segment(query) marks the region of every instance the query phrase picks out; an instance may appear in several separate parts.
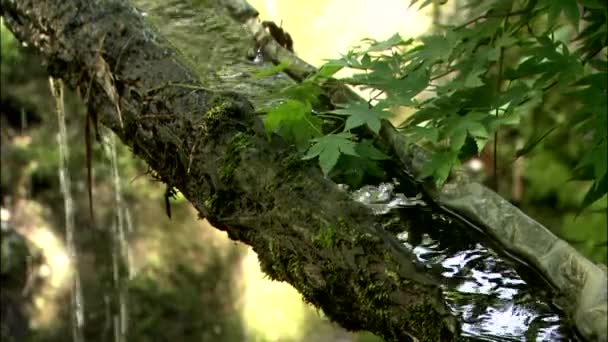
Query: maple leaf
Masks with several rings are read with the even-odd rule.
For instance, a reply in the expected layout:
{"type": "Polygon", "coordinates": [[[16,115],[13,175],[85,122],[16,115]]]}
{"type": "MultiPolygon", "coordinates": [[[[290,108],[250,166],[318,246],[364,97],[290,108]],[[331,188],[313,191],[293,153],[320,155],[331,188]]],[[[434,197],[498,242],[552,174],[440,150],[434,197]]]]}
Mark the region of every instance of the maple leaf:
{"type": "Polygon", "coordinates": [[[318,156],[321,169],[326,177],[336,164],[341,154],[345,154],[353,156],[358,156],[355,150],[355,142],[352,141],[352,134],[344,132],[336,134],[331,134],[312,140],[316,143],[312,146],[311,146],[306,154],[303,158],[304,160],[312,159],[318,156]]]}
{"type": "Polygon", "coordinates": [[[265,115],[264,120],[265,127],[267,131],[279,134],[288,141],[293,142],[300,151],[304,150],[308,146],[310,139],[320,136],[322,123],[320,119],[313,115],[310,103],[293,100],[288,100],[273,108],[265,115]]]}
{"type": "Polygon", "coordinates": [[[330,112],[334,114],[348,116],[345,125],[344,131],[346,132],[352,129],[366,124],[374,133],[378,134],[381,126],[381,119],[389,118],[392,114],[389,112],[380,110],[374,107],[370,107],[366,102],[355,102],[347,105],[347,107],[341,109],[337,109],[330,112]]]}

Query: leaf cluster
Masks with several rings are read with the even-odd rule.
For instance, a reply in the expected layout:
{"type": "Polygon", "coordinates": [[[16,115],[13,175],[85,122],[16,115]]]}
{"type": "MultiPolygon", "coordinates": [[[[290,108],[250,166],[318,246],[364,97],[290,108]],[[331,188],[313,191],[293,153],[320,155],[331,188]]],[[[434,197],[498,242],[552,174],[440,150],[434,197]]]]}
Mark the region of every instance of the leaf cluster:
{"type": "MultiPolygon", "coordinates": [[[[388,112],[383,113],[366,103],[357,102],[336,106],[323,99],[321,87],[323,83],[342,68],[328,65],[302,83],[288,87],[279,94],[285,99],[278,104],[264,110],[264,121],[267,132],[278,134],[291,143],[303,154],[302,159],[317,159],[321,169],[326,176],[338,178],[352,186],[359,186],[366,175],[381,176],[383,172],[377,162],[391,158],[374,145],[374,140],[367,136],[355,132],[365,126],[377,135],[380,128],[380,119],[390,116],[388,112]]],[[[281,71],[275,68],[264,74],[281,71]]]]}
{"type": "MultiPolygon", "coordinates": [[[[266,123],[270,131],[283,131],[303,150],[308,150],[304,158],[317,158],[324,173],[329,174],[339,163],[340,156],[357,156],[373,160],[377,150],[370,154],[363,153],[356,147],[363,142],[361,126],[367,132],[378,133],[381,119],[390,117],[392,109],[404,107],[414,112],[400,126],[409,139],[434,149],[431,159],[422,171],[421,178],[432,177],[439,186],[446,180],[452,168],[468,158],[480,153],[498,130],[507,126],[518,127],[530,111],[528,103],[541,101],[551,92],[558,92],[571,103],[558,126],[536,131],[513,158],[527,154],[556,130],[575,130],[586,150],[575,167],[576,178],[590,180],[594,183],[583,201],[583,208],[596,201],[608,192],[607,147],[607,5],[600,0],[496,0],[492,1],[466,0],[461,10],[469,17],[462,23],[444,26],[441,33],[405,40],[397,34],[385,41],[365,40],[363,45],[352,50],[338,59],[329,60],[315,76],[290,91],[294,96],[267,114],[266,123]],[[309,90],[341,69],[351,69],[355,74],[340,81],[370,93],[369,101],[342,104],[316,114],[312,111],[317,93],[309,90]],[[329,132],[323,131],[321,121],[323,116],[341,120],[340,128],[329,132]]],[[[421,6],[426,6],[433,1],[424,1],[421,6]]]]}

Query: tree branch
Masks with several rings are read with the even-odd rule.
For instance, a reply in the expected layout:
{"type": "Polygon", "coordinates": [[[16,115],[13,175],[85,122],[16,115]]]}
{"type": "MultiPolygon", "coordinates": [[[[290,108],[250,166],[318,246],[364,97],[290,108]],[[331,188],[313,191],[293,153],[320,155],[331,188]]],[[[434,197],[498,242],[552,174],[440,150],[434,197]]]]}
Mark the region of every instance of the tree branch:
{"type": "Polygon", "coordinates": [[[141,15],[125,1],[53,0],[1,0],[1,12],[9,28],[20,40],[36,47],[47,64],[51,75],[62,79],[81,94],[88,94],[88,104],[103,124],[110,128],[140,157],[146,161],[159,179],[179,189],[198,211],[216,227],[226,231],[231,238],[250,244],[259,256],[262,268],[272,279],[288,282],[301,292],[306,300],[323,309],[328,317],[350,330],[366,329],[393,341],[450,341],[458,337],[458,322],[445,307],[438,281],[417,270],[412,255],[391,235],[382,230],[371,211],[352,200],[332,183],[324,178],[314,164],[300,160],[292,149],[275,136],[267,137],[248,100],[234,93],[220,93],[204,87],[168,43],[148,26],[141,15]]]}

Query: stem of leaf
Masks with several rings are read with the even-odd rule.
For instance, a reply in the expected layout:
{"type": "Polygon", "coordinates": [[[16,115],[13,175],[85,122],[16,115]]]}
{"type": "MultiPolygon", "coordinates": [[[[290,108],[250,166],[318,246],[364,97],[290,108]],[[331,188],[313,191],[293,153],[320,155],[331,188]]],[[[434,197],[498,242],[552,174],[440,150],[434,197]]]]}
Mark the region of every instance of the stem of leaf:
{"type": "Polygon", "coordinates": [[[508,19],[509,17],[521,15],[526,14],[532,11],[532,8],[525,8],[518,11],[512,11],[514,12],[509,11],[506,13],[494,13],[491,11],[489,11],[485,14],[470,20],[467,22],[455,28],[455,30],[459,30],[472,24],[480,20],[491,18],[503,18],[508,19]]]}
{"type": "Polygon", "coordinates": [[[304,117],[304,118],[309,125],[321,136],[323,136],[323,133],[309,120],[306,116],[305,114],[304,117]]]}
{"type": "MultiPolygon", "coordinates": [[[[498,137],[498,128],[494,133],[493,156],[493,178],[492,180],[493,190],[498,193],[498,177],[497,173],[498,169],[498,157],[497,153],[498,137]]],[[[501,86],[503,75],[504,49],[505,50],[504,46],[500,46],[500,51],[498,63],[498,72],[496,84],[496,96],[499,97],[501,90],[501,86]]],[[[522,12],[518,14],[527,13],[530,9],[527,8],[522,11],[510,12],[511,8],[510,8],[508,13],[505,15],[503,23],[503,35],[508,23],[508,19],[513,13],[522,12]]],[[[499,113],[499,109],[497,105],[495,109],[495,114],[498,119],[499,113]]]]}

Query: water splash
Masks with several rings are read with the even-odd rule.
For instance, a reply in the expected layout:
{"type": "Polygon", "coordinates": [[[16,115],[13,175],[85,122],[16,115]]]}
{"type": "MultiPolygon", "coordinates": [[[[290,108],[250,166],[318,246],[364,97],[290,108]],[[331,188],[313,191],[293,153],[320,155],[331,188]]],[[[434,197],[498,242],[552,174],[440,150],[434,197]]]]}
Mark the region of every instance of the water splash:
{"type": "Polygon", "coordinates": [[[72,332],[74,342],[84,342],[84,304],[81,285],[80,276],[78,269],[78,258],[76,245],[74,237],[74,210],[73,199],[71,193],[71,179],[67,165],[69,158],[69,152],[67,140],[67,134],[63,93],[63,85],[62,81],[51,77],[49,80],[52,93],[56,101],[56,111],[58,120],[59,132],[57,137],[59,148],[59,170],[60,186],[64,201],[66,233],[66,242],[68,255],[73,268],[71,292],[72,332]]]}

